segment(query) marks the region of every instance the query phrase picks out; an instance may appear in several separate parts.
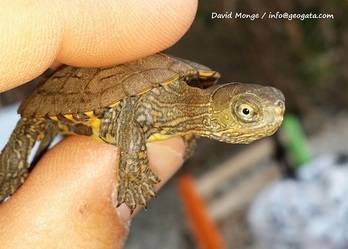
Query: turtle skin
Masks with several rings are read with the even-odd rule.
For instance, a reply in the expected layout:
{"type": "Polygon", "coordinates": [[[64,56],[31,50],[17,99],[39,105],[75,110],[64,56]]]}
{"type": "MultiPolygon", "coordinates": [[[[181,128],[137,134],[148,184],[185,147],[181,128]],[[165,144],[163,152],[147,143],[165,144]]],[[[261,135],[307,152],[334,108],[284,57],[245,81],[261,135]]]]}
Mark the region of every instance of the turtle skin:
{"type": "Polygon", "coordinates": [[[186,60],[162,54],[156,54],[132,62],[105,68],[78,68],[67,66],[61,68],[35,90],[21,105],[18,110],[21,117],[9,140],[0,155],[0,201],[4,200],[16,191],[28,175],[28,170],[32,164],[27,161],[35,142],[40,143],[36,159],[46,148],[58,133],[91,136],[99,140],[119,147],[120,155],[119,169],[117,176],[117,205],[126,204],[132,213],[138,206],[145,206],[155,194],[155,185],[161,181],[149,167],[145,143],[167,139],[173,136],[182,136],[186,142],[188,150],[185,159],[192,153],[195,136],[202,136],[230,143],[248,143],[260,138],[271,135],[278,129],[282,121],[285,107],[284,97],[278,89],[252,84],[230,83],[222,85],[215,84],[219,77],[219,73],[205,66],[186,60]]]}

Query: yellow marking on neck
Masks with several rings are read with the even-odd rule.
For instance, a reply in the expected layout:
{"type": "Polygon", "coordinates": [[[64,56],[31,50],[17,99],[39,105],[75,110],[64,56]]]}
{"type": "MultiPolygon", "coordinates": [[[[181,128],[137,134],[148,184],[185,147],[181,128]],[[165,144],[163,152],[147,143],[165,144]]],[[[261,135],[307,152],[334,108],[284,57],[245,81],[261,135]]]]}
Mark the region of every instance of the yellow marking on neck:
{"type": "Polygon", "coordinates": [[[176,136],[178,135],[165,135],[158,133],[156,133],[152,135],[147,139],[147,142],[161,141],[166,140],[172,137],[176,136]]]}

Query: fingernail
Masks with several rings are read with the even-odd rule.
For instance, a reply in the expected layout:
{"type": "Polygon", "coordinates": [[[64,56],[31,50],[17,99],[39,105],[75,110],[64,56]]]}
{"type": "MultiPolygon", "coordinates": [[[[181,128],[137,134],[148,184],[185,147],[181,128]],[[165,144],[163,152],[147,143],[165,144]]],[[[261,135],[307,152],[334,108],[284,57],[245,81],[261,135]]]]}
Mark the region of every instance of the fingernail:
{"type": "Polygon", "coordinates": [[[118,207],[117,206],[117,187],[118,186],[114,185],[112,191],[112,201],[113,205],[115,208],[118,216],[122,223],[123,222],[125,225],[129,226],[130,220],[131,218],[131,214],[129,209],[124,203],[118,207]]]}
{"type": "Polygon", "coordinates": [[[129,208],[124,204],[123,204],[117,208],[116,209],[117,213],[119,217],[122,222],[129,226],[131,217],[131,214],[129,208]]]}

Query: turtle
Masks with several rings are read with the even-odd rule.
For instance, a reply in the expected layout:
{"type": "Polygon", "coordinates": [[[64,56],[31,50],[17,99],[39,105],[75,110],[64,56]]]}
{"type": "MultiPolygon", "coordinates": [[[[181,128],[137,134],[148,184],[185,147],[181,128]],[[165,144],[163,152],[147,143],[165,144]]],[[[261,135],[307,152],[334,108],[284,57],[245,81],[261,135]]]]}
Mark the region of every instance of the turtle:
{"type": "Polygon", "coordinates": [[[37,87],[28,98],[23,101],[18,110],[21,117],[0,155],[0,202],[5,200],[16,191],[25,180],[32,164],[28,158],[34,145],[39,144],[35,158],[41,155],[48,147],[55,136],[61,133],[90,136],[109,144],[119,147],[120,159],[117,177],[117,206],[125,203],[132,213],[137,207],[145,207],[151,198],[155,196],[155,185],[161,181],[150,169],[147,156],[146,143],[166,139],[175,136],[181,136],[186,144],[186,159],[192,154],[195,138],[201,136],[229,143],[247,143],[274,134],[281,125],[285,108],[285,99],[281,91],[271,86],[233,82],[225,84],[215,84],[220,76],[218,72],[200,64],[161,53],[157,53],[131,62],[103,68],[81,68],[70,66],[63,66],[37,87]]]}

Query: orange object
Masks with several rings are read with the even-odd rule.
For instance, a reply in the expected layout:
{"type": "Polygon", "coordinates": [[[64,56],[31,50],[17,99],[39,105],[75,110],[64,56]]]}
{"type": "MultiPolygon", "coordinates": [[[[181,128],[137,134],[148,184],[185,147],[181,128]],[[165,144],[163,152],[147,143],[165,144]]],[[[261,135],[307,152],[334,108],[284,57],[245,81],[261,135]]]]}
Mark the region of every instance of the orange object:
{"type": "Polygon", "coordinates": [[[214,222],[210,217],[208,212],[204,200],[200,196],[196,188],[195,180],[189,175],[184,175],[179,178],[178,184],[180,195],[183,201],[185,212],[190,223],[192,231],[200,249],[225,249],[227,248],[224,241],[221,236],[214,222]]]}

